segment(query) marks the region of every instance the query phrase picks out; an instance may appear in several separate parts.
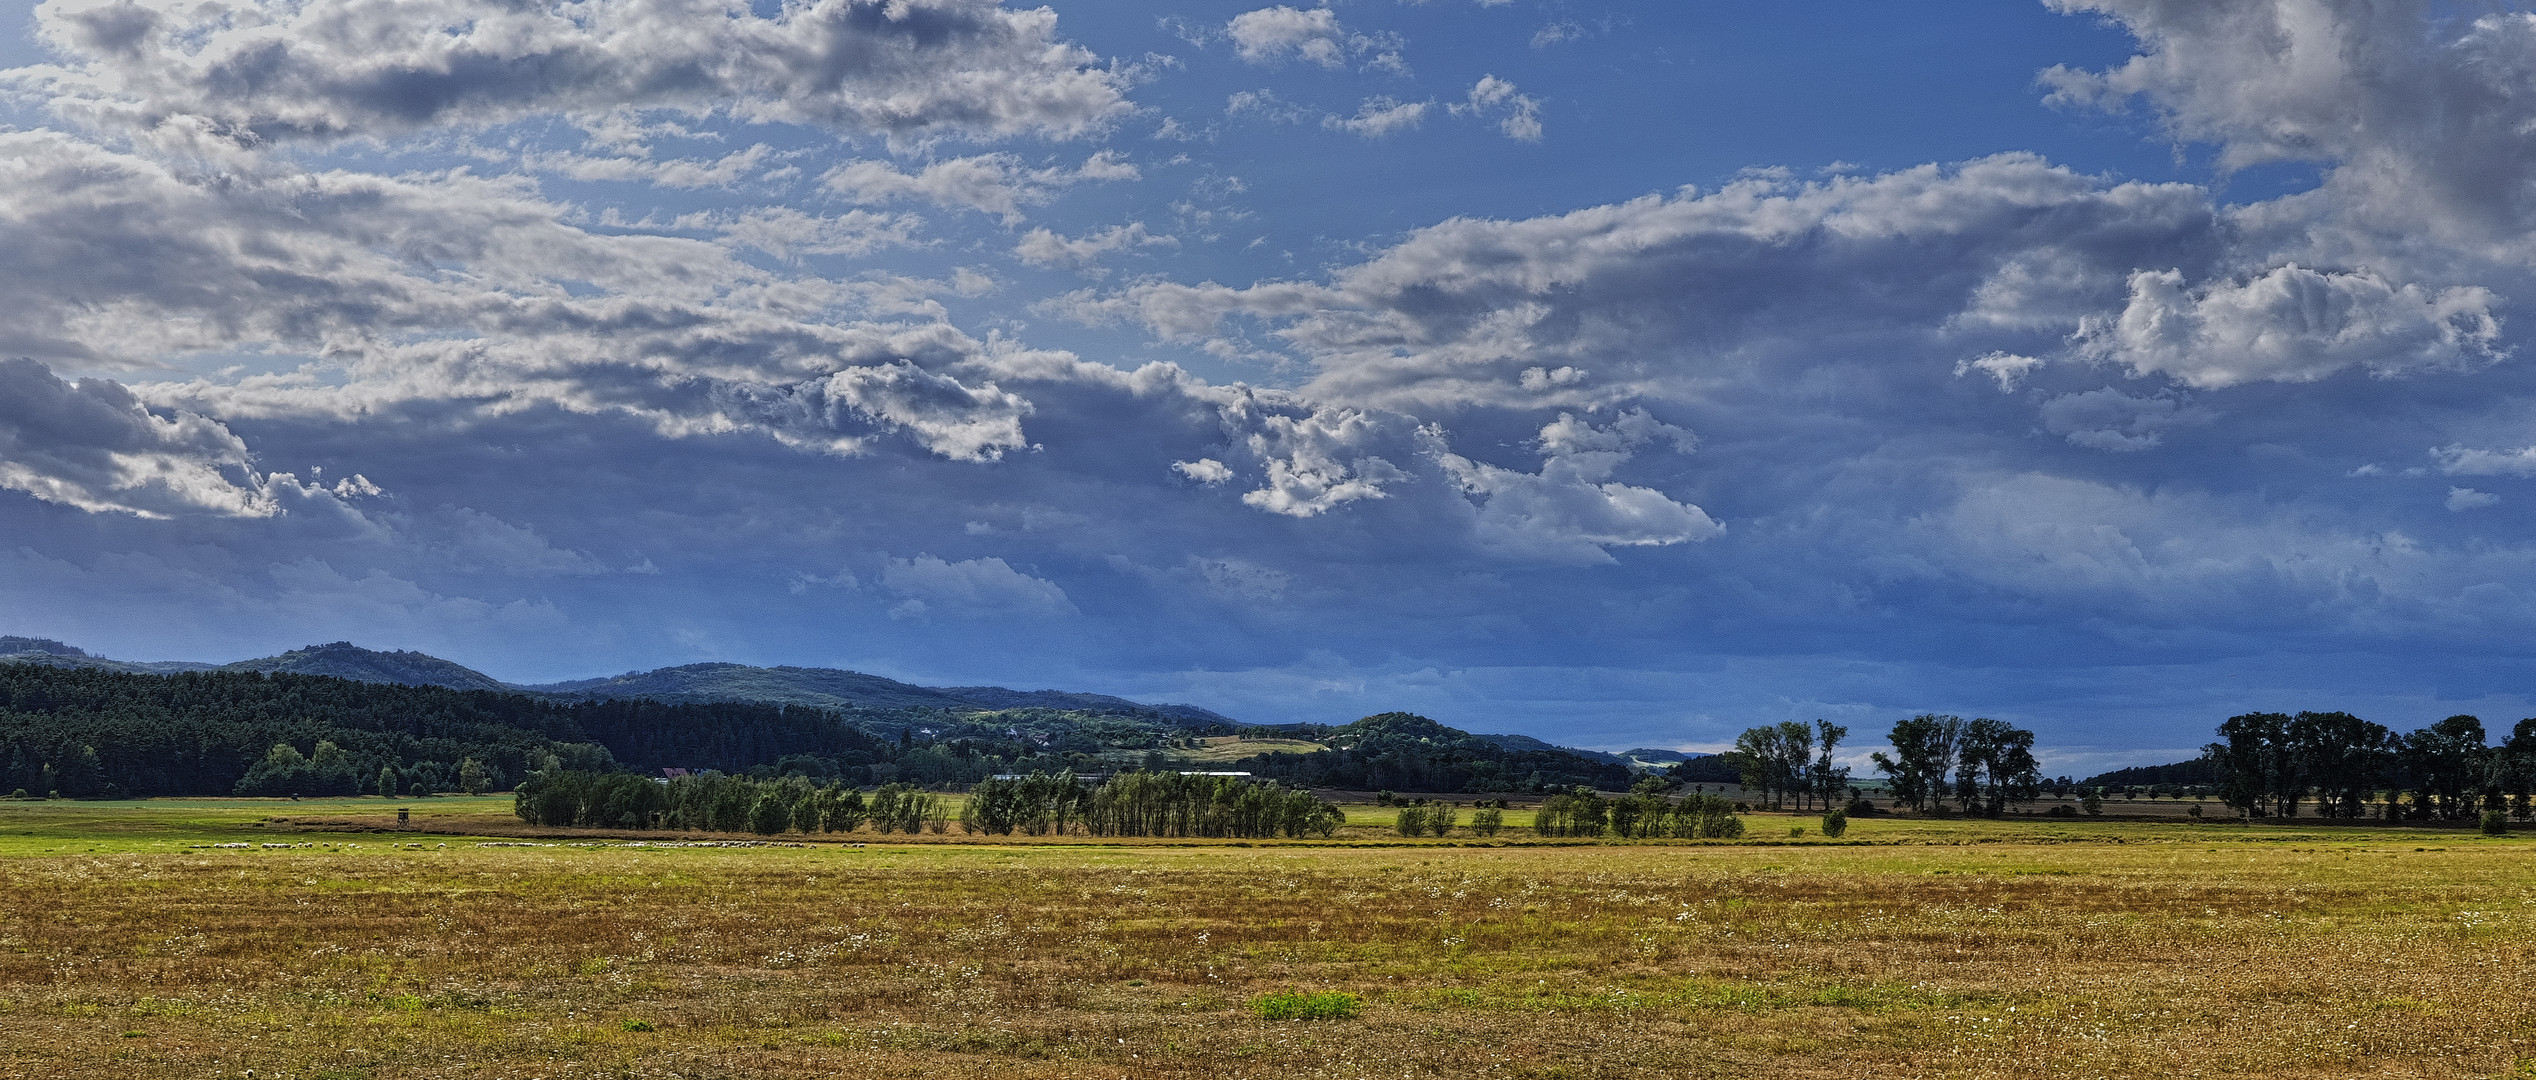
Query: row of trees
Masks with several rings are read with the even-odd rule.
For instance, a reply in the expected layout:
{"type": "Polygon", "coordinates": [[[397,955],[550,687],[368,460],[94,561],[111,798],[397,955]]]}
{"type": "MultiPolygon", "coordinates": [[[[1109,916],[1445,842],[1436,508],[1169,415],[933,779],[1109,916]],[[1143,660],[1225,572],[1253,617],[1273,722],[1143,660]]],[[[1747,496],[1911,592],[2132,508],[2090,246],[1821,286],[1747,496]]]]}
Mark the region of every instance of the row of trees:
{"type": "Polygon", "coordinates": [[[1849,787],[1850,770],[1833,762],[1833,754],[1848,728],[1817,719],[1812,727],[1794,720],[1745,730],[1728,756],[1740,772],[1744,789],[1757,792],[1774,809],[1792,797],[1800,811],[1816,805],[1827,807],[1849,787]]]}
{"type": "MultiPolygon", "coordinates": [[[[1877,752],[1870,756],[1897,800],[1915,810],[1939,809],[1951,798],[1966,812],[1999,816],[2012,804],[2036,799],[2044,788],[2031,732],[1994,719],[1924,714],[1897,723],[1889,735],[1893,753],[1877,752]]],[[[1739,772],[1741,785],[1775,809],[1793,802],[1795,810],[1839,810],[1856,799],[1849,768],[1834,761],[1835,750],[1848,734],[1847,727],[1819,719],[1811,725],[1790,721],[1750,728],[1739,734],[1733,750],[1721,755],[1739,772]]]]}
{"type": "MultiPolygon", "coordinates": [[[[1429,835],[1440,837],[1448,835],[1460,824],[1458,806],[1448,802],[1417,799],[1402,807],[1395,821],[1395,832],[1406,837],[1429,835]]],[[[1503,808],[1483,803],[1473,811],[1469,826],[1473,835],[1492,838],[1501,830],[1503,822],[1503,808]]]]}
{"type": "Polygon", "coordinates": [[[2204,756],[2218,768],[2222,801],[2251,816],[2295,816],[2310,798],[2319,816],[2348,819],[2370,817],[2459,820],[2497,811],[2526,819],[2536,792],[2536,719],[2519,720],[2507,741],[2492,747],[2479,717],[2456,715],[2406,735],[2342,712],[2244,713],[2223,722],[2204,756]]]}
{"type": "MultiPolygon", "coordinates": [[[[386,797],[417,796],[449,791],[477,794],[503,784],[502,771],[468,756],[453,766],[441,762],[381,763],[375,773],[365,773],[362,762],[329,739],[319,739],[310,753],[304,755],[289,743],[276,743],[233,787],[234,794],[257,796],[326,796],[375,794],[386,797]]],[[[542,762],[561,762],[556,755],[543,755],[542,762]]]]}
{"type": "MultiPolygon", "coordinates": [[[[558,770],[534,774],[515,790],[515,813],[535,825],[762,833],[849,833],[868,826],[881,833],[945,832],[950,821],[947,799],[911,785],[891,784],[869,794],[845,785],[792,776],[769,780],[712,772],[658,781],[627,773],[558,770]]],[[[1344,819],[1339,810],[1305,791],[1233,777],[1130,772],[1089,787],[1070,774],[987,779],[974,787],[957,820],[965,832],[997,834],[1063,835],[1077,830],[1094,836],[1265,837],[1329,836],[1344,819]]]]}
{"type": "Polygon", "coordinates": [[[879,832],[945,831],[948,811],[941,797],[911,785],[886,785],[869,794],[845,785],[813,782],[798,776],[768,780],[711,772],[659,781],[630,773],[558,770],[534,773],[514,790],[516,814],[527,823],[548,826],[740,832],[763,834],[853,832],[868,825],[879,832]]]}
{"type": "Polygon", "coordinates": [[[1733,802],[1719,796],[1697,794],[1676,798],[1666,796],[1663,781],[1650,777],[1641,780],[1626,797],[1606,798],[1584,785],[1548,798],[1536,811],[1535,828],[1541,836],[1582,837],[1729,839],[1742,837],[1744,827],[1733,802]]]}
{"type": "Polygon", "coordinates": [[[1286,788],[1276,782],[1235,777],[1136,771],[1113,776],[1082,799],[1084,830],[1094,836],[1230,837],[1329,836],[1345,821],[1342,811],[1304,790],[1286,788]]]}
{"type": "Polygon", "coordinates": [[[1916,810],[1931,809],[1952,797],[1967,812],[2000,817],[2010,804],[2037,799],[2044,785],[2033,753],[2034,733],[1988,717],[1967,720],[1951,715],[1923,714],[1897,723],[1888,736],[1894,753],[1875,752],[1870,758],[1886,777],[1895,798],[1916,810]]]}

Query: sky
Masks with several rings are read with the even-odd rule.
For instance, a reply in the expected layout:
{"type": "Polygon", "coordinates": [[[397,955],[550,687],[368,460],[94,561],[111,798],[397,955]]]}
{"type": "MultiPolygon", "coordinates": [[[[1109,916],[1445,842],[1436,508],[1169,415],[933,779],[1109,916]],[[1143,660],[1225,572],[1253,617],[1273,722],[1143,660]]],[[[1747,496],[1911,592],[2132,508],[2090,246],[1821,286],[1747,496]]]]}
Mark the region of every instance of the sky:
{"type": "Polygon", "coordinates": [[[2512,5],[2339,0],[1971,0],[1955,4],[1374,0],[1314,5],[655,0],[12,0],[0,10],[0,627],[131,659],[239,660],[325,640],[426,651],[522,683],[706,661],[848,667],[928,684],[1056,687],[1202,705],[1254,722],[1340,722],[1390,708],[1579,746],[1717,748],[1754,723],[1829,718],[1863,751],[1916,712],[1995,716],[2035,730],[2051,771],[2185,758],[2236,712],[2341,708],[2406,731],[2454,713],[2528,716],[2536,610],[2536,384],[2524,348],[2536,272],[2536,18],[2512,5]]]}

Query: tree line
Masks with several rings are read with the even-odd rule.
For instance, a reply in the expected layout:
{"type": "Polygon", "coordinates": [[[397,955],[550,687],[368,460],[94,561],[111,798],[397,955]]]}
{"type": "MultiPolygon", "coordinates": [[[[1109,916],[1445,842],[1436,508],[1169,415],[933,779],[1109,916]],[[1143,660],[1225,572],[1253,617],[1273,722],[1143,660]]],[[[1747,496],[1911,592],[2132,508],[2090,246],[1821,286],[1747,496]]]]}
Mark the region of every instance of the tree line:
{"type": "Polygon", "coordinates": [[[1591,788],[1582,786],[1551,796],[1536,810],[1535,830],[1544,837],[1583,837],[1725,839],[1741,838],[1745,823],[1735,815],[1736,804],[1720,796],[1694,794],[1677,798],[1667,796],[1665,782],[1650,776],[1634,785],[1629,795],[1607,799],[1591,788]]]}
{"type": "MultiPolygon", "coordinates": [[[[2013,805],[2038,798],[2044,789],[2032,732],[1995,719],[1923,714],[1896,723],[1887,736],[1893,751],[1869,755],[1897,802],[1916,811],[1943,810],[1950,799],[1965,813],[2001,816],[2013,805]]],[[[1835,750],[1848,734],[1847,727],[1818,719],[1811,725],[1791,721],[1752,727],[1739,734],[1733,750],[1716,756],[1735,771],[1741,786],[1769,807],[1842,814],[1865,808],[1849,768],[1834,761],[1835,750]]],[[[1691,779],[1682,765],[1670,773],[1676,784],[1691,779]]]]}
{"type": "MultiPolygon", "coordinates": [[[[627,773],[559,770],[534,774],[515,790],[515,813],[534,825],[761,833],[849,833],[867,826],[881,833],[945,832],[951,822],[947,798],[911,785],[890,784],[870,793],[797,775],[768,779],[711,772],[656,781],[627,773]]],[[[990,834],[1259,838],[1329,836],[1343,820],[1340,810],[1306,792],[1236,777],[1127,772],[1090,786],[1069,773],[990,778],[973,786],[956,820],[964,832],[990,834]]]]}
{"type": "Polygon", "coordinates": [[[2242,713],[2219,724],[2217,741],[2205,747],[2205,757],[2218,771],[2221,800],[2250,817],[2297,816],[2310,800],[2317,816],[2346,819],[2374,817],[2389,820],[2459,820],[2494,814],[2527,819],[2536,793],[2536,719],[2520,720],[2504,742],[2491,746],[2480,718],[2457,714],[2406,735],[2344,712],[2242,713]]]}
{"type": "Polygon", "coordinates": [[[710,772],[659,780],[628,773],[560,769],[535,773],[514,790],[515,814],[530,824],[547,826],[756,833],[761,834],[854,832],[867,826],[880,833],[945,832],[948,810],[943,797],[909,784],[887,784],[870,793],[833,782],[815,782],[799,775],[770,779],[710,772]]]}

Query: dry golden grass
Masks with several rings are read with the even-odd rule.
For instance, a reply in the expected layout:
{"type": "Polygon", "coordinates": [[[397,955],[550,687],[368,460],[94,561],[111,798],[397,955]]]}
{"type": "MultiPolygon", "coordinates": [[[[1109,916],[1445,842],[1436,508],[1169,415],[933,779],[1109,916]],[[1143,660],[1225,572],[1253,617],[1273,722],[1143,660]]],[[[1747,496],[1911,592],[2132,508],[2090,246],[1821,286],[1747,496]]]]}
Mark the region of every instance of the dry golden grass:
{"type": "Polygon", "coordinates": [[[474,841],[347,834],[259,836],[333,848],[58,851],[0,859],[0,1076],[38,1077],[601,1077],[616,1076],[1231,1077],[2532,1076],[2536,845],[2447,834],[2133,826],[2027,844],[2012,823],[1929,823],[1904,844],[1665,847],[1046,846],[958,844],[727,848],[476,846],[474,841]],[[1243,1006],[1284,989],[1353,991],[1368,1003],[1354,1020],[1270,1023],[1243,1006]]]}

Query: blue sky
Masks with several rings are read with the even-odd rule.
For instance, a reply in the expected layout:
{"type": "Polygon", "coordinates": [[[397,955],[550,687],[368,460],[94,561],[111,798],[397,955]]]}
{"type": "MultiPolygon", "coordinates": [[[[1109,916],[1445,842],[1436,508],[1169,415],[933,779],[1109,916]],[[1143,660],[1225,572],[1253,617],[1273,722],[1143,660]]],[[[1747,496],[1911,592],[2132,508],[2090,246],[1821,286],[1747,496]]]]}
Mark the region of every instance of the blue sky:
{"type": "Polygon", "coordinates": [[[2033,727],[2062,771],[2183,756],[2235,711],[2341,707],[2405,730],[2456,712],[2526,715],[2536,556],[2526,537],[2536,453],[2518,298],[2536,294],[2536,21],[2510,8],[2301,0],[1755,4],[1418,3],[1000,6],[968,0],[793,4],[54,0],[6,9],[0,209],[0,626],[131,658],[239,659],[325,639],[428,651],[522,682],[706,660],[844,666],[932,683],[1054,686],[1200,704],[1257,721],[1340,721],[1391,707],[1580,745],[1716,747],[1753,722],[1830,717],[1865,747],[1917,711],[1992,715],[2033,727]]]}

